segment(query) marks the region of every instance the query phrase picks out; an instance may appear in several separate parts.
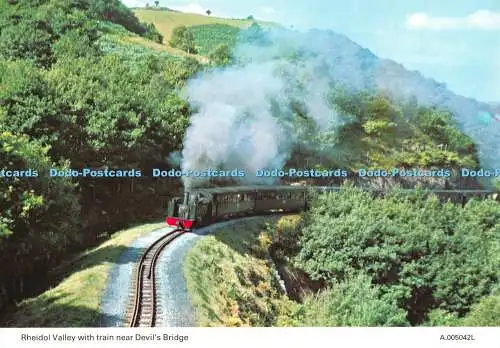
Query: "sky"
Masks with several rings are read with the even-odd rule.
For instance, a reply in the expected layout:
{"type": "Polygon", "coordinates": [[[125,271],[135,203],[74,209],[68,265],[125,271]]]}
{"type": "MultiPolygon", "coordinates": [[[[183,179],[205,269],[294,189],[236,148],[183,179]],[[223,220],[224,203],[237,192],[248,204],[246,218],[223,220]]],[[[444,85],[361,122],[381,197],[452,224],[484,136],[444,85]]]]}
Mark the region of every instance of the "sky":
{"type": "MultiPolygon", "coordinates": [[[[242,18],[252,14],[256,19],[274,21],[298,30],[306,30],[312,28],[329,29],[345,35],[360,45],[369,49],[379,57],[391,59],[403,64],[407,69],[420,71],[423,75],[445,83],[454,93],[488,102],[500,102],[500,0],[292,0],[171,0],[160,0],[160,5],[186,12],[203,13],[209,8],[214,16],[242,18]]],[[[143,6],[154,1],[142,0],[121,0],[128,6],[143,6]]]]}

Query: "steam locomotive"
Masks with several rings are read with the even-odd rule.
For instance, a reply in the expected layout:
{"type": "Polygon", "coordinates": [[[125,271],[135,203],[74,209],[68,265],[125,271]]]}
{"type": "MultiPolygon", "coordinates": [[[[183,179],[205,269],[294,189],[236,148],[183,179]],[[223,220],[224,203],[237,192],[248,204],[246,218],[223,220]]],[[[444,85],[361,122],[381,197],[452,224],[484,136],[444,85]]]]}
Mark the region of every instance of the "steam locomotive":
{"type": "MultiPolygon", "coordinates": [[[[339,191],[341,187],[302,186],[283,185],[279,186],[253,186],[206,188],[200,188],[185,192],[183,198],[177,197],[172,199],[168,205],[168,214],[166,220],[166,224],[188,230],[209,225],[215,222],[221,221],[235,217],[283,212],[299,212],[307,209],[307,204],[310,192],[326,192],[339,191]]],[[[463,205],[472,197],[484,198],[489,197],[500,201],[500,194],[487,190],[427,190],[434,193],[443,201],[452,200],[463,205]]],[[[369,190],[381,195],[387,192],[380,190],[369,190]]],[[[415,191],[412,189],[404,189],[401,191],[415,191]]]]}
{"type": "MultiPolygon", "coordinates": [[[[239,216],[260,215],[279,212],[298,212],[306,209],[309,189],[304,186],[260,186],[228,187],[197,189],[184,193],[183,199],[179,197],[173,198],[168,205],[168,216],[166,220],[167,225],[183,228],[187,230],[211,224],[215,222],[239,216]]],[[[334,190],[339,188],[328,188],[334,190]]]]}

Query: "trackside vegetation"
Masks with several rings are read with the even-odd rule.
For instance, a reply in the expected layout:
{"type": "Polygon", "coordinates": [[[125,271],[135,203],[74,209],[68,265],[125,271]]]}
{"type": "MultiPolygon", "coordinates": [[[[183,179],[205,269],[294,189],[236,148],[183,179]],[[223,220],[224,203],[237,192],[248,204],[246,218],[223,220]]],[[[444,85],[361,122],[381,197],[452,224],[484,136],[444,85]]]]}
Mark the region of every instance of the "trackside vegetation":
{"type": "MultiPolygon", "coordinates": [[[[341,192],[318,195],[313,201],[310,211],[299,216],[285,217],[276,222],[235,225],[231,231],[223,229],[214,236],[201,240],[190,252],[186,260],[186,271],[190,293],[197,310],[200,325],[235,325],[354,326],[498,326],[500,322],[499,292],[500,288],[500,204],[492,200],[479,201],[471,200],[463,207],[449,202],[442,204],[435,196],[420,192],[412,194],[395,193],[385,197],[378,197],[351,187],[345,187],[341,192]],[[257,273],[257,279],[268,279],[273,276],[271,258],[279,266],[280,276],[286,280],[289,294],[303,292],[291,302],[285,294],[277,295],[278,287],[259,294],[260,282],[249,282],[249,275],[257,273]],[[274,303],[266,313],[265,320],[249,320],[256,309],[245,305],[252,302],[249,298],[260,303],[274,303]],[[322,286],[311,291],[313,282],[320,282],[322,286]],[[205,266],[194,269],[197,263],[205,266]]],[[[265,284],[273,284],[273,280],[267,280],[265,284]]]]}
{"type": "Polygon", "coordinates": [[[277,218],[256,218],[242,222],[238,222],[230,227],[224,227],[213,236],[205,237],[188,252],[184,265],[187,285],[191,300],[197,313],[198,324],[202,326],[273,326],[277,325],[282,314],[295,308],[294,303],[286,297],[280,289],[273,272],[273,267],[269,260],[268,248],[272,240],[261,230],[265,223],[276,223],[277,218]]]}
{"type": "Polygon", "coordinates": [[[4,325],[11,327],[93,327],[100,326],[100,301],[106,286],[109,272],[111,268],[123,252],[133,240],[158,228],[164,227],[164,223],[151,223],[116,232],[110,239],[98,247],[90,249],[79,254],[69,262],[62,265],[52,271],[52,276],[62,279],[56,286],[35,297],[22,301],[16,310],[8,318],[4,325]]]}
{"type": "MultiPolygon", "coordinates": [[[[159,197],[161,189],[145,178],[130,178],[112,180],[49,178],[49,168],[77,168],[142,169],[146,172],[148,168],[164,161],[165,155],[178,148],[188,123],[189,105],[175,93],[185,80],[200,68],[197,60],[171,56],[129,43],[125,39],[131,36],[155,43],[161,40],[153,25],[141,23],[120,1],[53,0],[47,1],[0,1],[0,168],[37,171],[38,177],[0,178],[0,252],[2,263],[12,266],[0,268],[0,308],[39,291],[38,287],[48,270],[56,266],[67,256],[97,243],[100,235],[125,227],[131,223],[153,218],[161,204],[159,197]]],[[[172,190],[167,184],[162,192],[172,190]]]]}

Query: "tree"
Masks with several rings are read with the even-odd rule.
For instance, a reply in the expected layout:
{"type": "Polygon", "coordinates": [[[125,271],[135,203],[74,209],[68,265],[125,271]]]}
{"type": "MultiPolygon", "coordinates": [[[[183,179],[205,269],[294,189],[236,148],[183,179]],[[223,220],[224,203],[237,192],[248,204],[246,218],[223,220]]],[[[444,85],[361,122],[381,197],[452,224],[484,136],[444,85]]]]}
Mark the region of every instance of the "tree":
{"type": "Polygon", "coordinates": [[[0,30],[0,60],[28,59],[35,61],[38,66],[49,68],[53,62],[52,51],[51,45],[53,38],[49,29],[37,23],[32,21],[23,21],[16,25],[12,24],[0,30]]]}
{"type": "Polygon", "coordinates": [[[253,44],[265,46],[265,45],[269,44],[269,39],[266,34],[266,33],[258,23],[254,22],[253,21],[252,25],[245,30],[242,31],[242,33],[241,37],[242,41],[251,44],[253,44]]]}
{"type": "Polygon", "coordinates": [[[28,0],[13,6],[0,0],[0,173],[0,263],[12,265],[0,268],[0,313],[8,300],[19,300],[25,295],[44,289],[44,275],[64,257],[96,243],[103,232],[115,230],[151,214],[159,203],[157,192],[153,194],[147,177],[153,166],[165,163],[165,155],[179,150],[189,121],[190,106],[173,91],[199,70],[199,63],[194,59],[175,59],[142,47],[130,50],[130,46],[104,40],[99,46],[96,41],[109,33],[122,35],[127,29],[160,42],[160,37],[153,25],[140,23],[133,13],[118,0],[53,0],[28,0]],[[102,180],[56,177],[49,177],[50,168],[68,169],[72,168],[121,169],[142,168],[143,178],[137,181],[116,179],[102,180]],[[3,169],[38,172],[30,177],[4,177],[3,169]],[[146,207],[144,201],[157,201],[146,207]]]}
{"type": "Polygon", "coordinates": [[[159,7],[159,1],[157,0],[154,2],[156,7],[159,7]]]}
{"type": "Polygon", "coordinates": [[[252,15],[250,15],[245,19],[250,20],[254,20],[254,16],[252,15]]]}
{"type": "Polygon", "coordinates": [[[230,64],[232,60],[231,51],[228,45],[226,44],[222,44],[218,46],[209,54],[209,59],[211,60],[213,64],[218,66],[222,66],[230,64]]]}
{"type": "Polygon", "coordinates": [[[156,28],[153,23],[147,23],[143,25],[146,27],[146,32],[142,35],[145,37],[155,42],[159,43],[163,43],[163,36],[156,28]]]}
{"type": "Polygon", "coordinates": [[[169,42],[170,45],[175,48],[178,48],[188,53],[196,53],[194,35],[186,26],[182,25],[175,28],[172,33],[172,36],[169,42]]]}
{"type": "Polygon", "coordinates": [[[301,322],[306,326],[322,327],[337,326],[355,326],[359,327],[376,326],[408,326],[405,311],[397,307],[397,303],[389,298],[384,298],[380,287],[371,286],[369,277],[361,274],[355,277],[349,278],[342,282],[336,283],[326,290],[321,292],[314,296],[306,298],[303,308],[303,319],[298,321],[301,322]]]}
{"type": "Polygon", "coordinates": [[[212,11],[209,9],[207,9],[206,13],[209,17],[211,15],[212,11]]]}
{"type": "Polygon", "coordinates": [[[0,244],[0,262],[11,266],[0,268],[0,310],[3,306],[5,298],[19,299],[25,290],[31,291],[28,284],[40,281],[40,276],[47,267],[54,266],[61,255],[79,244],[81,236],[78,221],[80,213],[79,198],[70,178],[51,178],[48,173],[53,164],[47,154],[47,148],[36,141],[31,141],[26,137],[0,131],[0,169],[23,171],[27,177],[0,177],[0,244]]]}

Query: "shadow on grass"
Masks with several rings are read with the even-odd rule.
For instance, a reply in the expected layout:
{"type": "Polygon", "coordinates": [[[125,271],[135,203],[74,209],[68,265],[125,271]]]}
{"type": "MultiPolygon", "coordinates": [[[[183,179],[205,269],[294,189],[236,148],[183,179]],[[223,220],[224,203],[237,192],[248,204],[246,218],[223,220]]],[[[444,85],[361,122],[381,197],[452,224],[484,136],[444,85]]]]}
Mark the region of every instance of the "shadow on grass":
{"type": "Polygon", "coordinates": [[[65,293],[61,293],[53,296],[42,295],[36,298],[25,301],[17,308],[11,308],[10,312],[6,313],[7,319],[0,324],[0,327],[100,327],[105,323],[113,322],[120,323],[122,318],[114,316],[103,314],[95,310],[83,306],[76,303],[77,299],[65,293]]]}
{"type": "MultiPolygon", "coordinates": [[[[124,264],[135,263],[140,256],[144,249],[131,246],[115,245],[105,245],[107,246],[95,247],[89,251],[83,251],[78,254],[79,256],[74,255],[72,258],[65,259],[61,264],[49,271],[49,277],[53,280],[52,276],[68,274],[73,272],[100,265],[104,263],[124,264]]],[[[128,229],[135,229],[143,224],[137,224],[129,227],[128,229]]],[[[149,233],[164,228],[164,226],[152,229],[149,233]]],[[[102,244],[108,243],[110,239],[102,242],[102,244]]]]}
{"type": "Polygon", "coordinates": [[[143,248],[120,246],[105,246],[86,254],[84,258],[70,264],[66,264],[53,270],[49,273],[48,282],[54,286],[62,281],[73,273],[97,266],[107,263],[123,265],[124,264],[131,264],[136,263],[138,259],[144,250],[143,248]]]}

